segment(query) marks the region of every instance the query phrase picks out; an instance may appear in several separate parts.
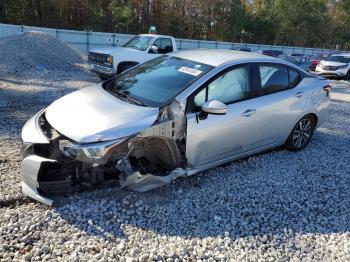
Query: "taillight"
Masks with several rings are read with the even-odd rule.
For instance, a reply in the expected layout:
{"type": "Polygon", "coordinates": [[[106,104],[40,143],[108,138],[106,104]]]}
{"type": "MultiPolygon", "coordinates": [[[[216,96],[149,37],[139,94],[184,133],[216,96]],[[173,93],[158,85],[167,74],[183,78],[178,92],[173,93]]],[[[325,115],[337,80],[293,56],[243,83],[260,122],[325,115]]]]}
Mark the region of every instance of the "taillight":
{"type": "Polygon", "coordinates": [[[323,87],[323,89],[326,93],[326,94],[328,97],[331,91],[331,85],[327,85],[323,87]]]}
{"type": "Polygon", "coordinates": [[[317,60],[313,60],[311,61],[312,65],[318,65],[320,61],[317,60]]]}

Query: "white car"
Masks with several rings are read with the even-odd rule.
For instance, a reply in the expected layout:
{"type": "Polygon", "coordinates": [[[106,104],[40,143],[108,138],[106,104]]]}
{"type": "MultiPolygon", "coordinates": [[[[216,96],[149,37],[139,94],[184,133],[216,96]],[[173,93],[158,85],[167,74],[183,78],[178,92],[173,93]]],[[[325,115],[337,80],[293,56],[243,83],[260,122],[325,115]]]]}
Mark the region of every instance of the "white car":
{"type": "Polygon", "coordinates": [[[136,65],[155,58],[161,55],[177,51],[176,41],[173,37],[164,35],[146,34],[142,34],[134,37],[121,47],[104,48],[94,49],[89,52],[88,58],[90,70],[96,73],[101,79],[105,80],[130,68],[136,65]]]}
{"type": "Polygon", "coordinates": [[[328,57],[321,61],[320,62],[317,66],[315,71],[316,73],[325,77],[332,77],[345,79],[350,80],[350,53],[341,53],[339,54],[334,54],[328,57]]]}

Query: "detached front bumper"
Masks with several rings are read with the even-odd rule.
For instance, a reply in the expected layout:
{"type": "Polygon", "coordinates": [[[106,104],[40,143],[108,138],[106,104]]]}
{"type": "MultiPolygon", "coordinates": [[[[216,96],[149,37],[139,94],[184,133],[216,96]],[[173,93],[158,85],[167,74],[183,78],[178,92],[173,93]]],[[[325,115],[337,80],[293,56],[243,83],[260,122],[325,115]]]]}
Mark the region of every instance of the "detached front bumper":
{"type": "Polygon", "coordinates": [[[42,117],[46,111],[42,110],[27,121],[22,130],[22,135],[23,145],[21,149],[21,159],[22,157],[21,170],[22,190],[24,194],[47,205],[52,205],[53,201],[45,196],[46,192],[58,193],[72,189],[69,175],[75,170],[70,166],[72,161],[66,160],[62,163],[58,163],[57,159],[64,159],[60,156],[60,152],[52,150],[55,148],[49,140],[47,136],[42,130],[43,124],[42,117]],[[61,171],[63,166],[65,169],[61,171]]]}
{"type": "Polygon", "coordinates": [[[96,64],[90,64],[89,67],[90,71],[100,74],[108,76],[113,76],[117,74],[117,70],[113,68],[108,67],[96,64]]]}
{"type": "Polygon", "coordinates": [[[21,167],[22,189],[23,193],[32,198],[38,201],[47,205],[51,206],[54,201],[42,195],[38,192],[39,184],[38,179],[39,173],[43,171],[43,167],[48,164],[56,163],[55,160],[48,159],[38,156],[34,155],[30,155],[23,159],[21,167]]]}

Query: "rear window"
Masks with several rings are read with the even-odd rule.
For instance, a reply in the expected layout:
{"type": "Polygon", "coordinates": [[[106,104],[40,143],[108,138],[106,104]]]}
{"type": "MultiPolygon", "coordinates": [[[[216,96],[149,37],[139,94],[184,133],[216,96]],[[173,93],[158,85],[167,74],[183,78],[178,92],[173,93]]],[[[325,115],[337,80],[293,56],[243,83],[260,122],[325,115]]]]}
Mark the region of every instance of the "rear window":
{"type": "Polygon", "coordinates": [[[263,94],[267,94],[272,93],[279,91],[284,90],[289,88],[289,81],[288,70],[286,67],[280,66],[260,66],[260,70],[261,86],[263,94]]]}
{"type": "Polygon", "coordinates": [[[290,69],[288,69],[289,73],[289,75],[290,87],[293,88],[298,85],[301,80],[301,76],[300,75],[297,71],[290,69]]]}
{"type": "Polygon", "coordinates": [[[292,69],[285,66],[279,65],[260,65],[259,68],[261,83],[261,88],[258,95],[264,95],[273,93],[285,90],[296,87],[302,79],[302,77],[298,71],[292,69]]]}

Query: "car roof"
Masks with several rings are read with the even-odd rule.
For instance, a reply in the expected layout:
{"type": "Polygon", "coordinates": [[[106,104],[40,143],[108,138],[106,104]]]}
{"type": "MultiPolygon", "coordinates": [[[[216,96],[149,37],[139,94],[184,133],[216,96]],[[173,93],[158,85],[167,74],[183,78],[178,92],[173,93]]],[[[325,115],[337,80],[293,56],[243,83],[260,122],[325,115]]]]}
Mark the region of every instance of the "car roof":
{"type": "Polygon", "coordinates": [[[166,35],[152,34],[140,34],[137,36],[144,36],[157,37],[161,37],[172,38],[172,36],[166,35]]]}
{"type": "Polygon", "coordinates": [[[269,61],[280,62],[281,60],[266,56],[261,54],[250,52],[239,51],[233,50],[209,49],[198,49],[194,50],[189,50],[173,53],[167,54],[170,56],[174,56],[180,58],[189,60],[217,67],[222,64],[232,61],[245,60],[250,59],[252,60],[256,59],[269,61]]]}

